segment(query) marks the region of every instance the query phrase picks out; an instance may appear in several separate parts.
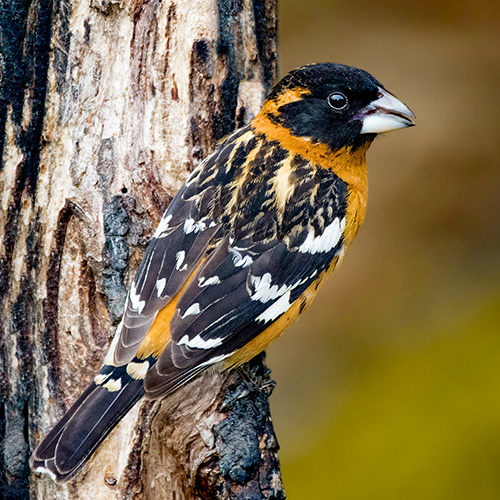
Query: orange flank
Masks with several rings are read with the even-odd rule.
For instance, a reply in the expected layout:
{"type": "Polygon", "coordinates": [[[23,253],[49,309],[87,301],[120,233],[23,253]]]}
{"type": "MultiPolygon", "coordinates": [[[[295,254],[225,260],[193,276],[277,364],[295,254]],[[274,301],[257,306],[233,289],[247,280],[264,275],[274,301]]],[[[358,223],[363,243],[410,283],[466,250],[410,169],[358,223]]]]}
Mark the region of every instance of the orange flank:
{"type": "Polygon", "coordinates": [[[152,325],[138,349],[136,356],[139,359],[145,359],[152,355],[157,358],[165,348],[170,339],[170,324],[176,310],[177,304],[182,295],[196,274],[204,259],[203,259],[186,281],[182,288],[171,300],[168,304],[159,311],[152,325]]]}
{"type": "Polygon", "coordinates": [[[349,201],[347,206],[346,225],[344,232],[344,251],[352,243],[364,221],[367,201],[367,185],[365,191],[361,192],[350,187],[348,197],[349,201]]]}

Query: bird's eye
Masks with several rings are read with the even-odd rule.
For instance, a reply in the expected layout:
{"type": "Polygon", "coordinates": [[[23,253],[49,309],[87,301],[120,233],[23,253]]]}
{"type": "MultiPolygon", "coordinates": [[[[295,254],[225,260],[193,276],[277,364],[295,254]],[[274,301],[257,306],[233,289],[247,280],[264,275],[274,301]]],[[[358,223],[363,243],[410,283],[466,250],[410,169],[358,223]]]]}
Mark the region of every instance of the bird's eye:
{"type": "Polygon", "coordinates": [[[346,108],[348,104],[348,100],[346,96],[342,93],[338,92],[337,92],[330,94],[328,97],[328,102],[331,107],[337,111],[342,110],[346,108]]]}

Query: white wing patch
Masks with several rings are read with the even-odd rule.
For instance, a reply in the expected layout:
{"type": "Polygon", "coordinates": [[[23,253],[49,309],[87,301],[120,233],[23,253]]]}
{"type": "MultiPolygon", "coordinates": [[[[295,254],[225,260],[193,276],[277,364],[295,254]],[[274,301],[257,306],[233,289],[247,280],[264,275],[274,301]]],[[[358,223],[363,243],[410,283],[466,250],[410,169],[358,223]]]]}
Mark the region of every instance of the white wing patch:
{"type": "Polygon", "coordinates": [[[126,371],[133,379],[140,380],[144,379],[149,368],[149,361],[144,361],[142,362],[130,362],[127,366],[126,371]]]}
{"type": "Polygon", "coordinates": [[[255,288],[255,292],[251,296],[250,298],[255,301],[259,301],[263,303],[267,303],[268,301],[276,299],[280,297],[288,291],[289,289],[285,283],[280,288],[276,285],[271,285],[272,277],[270,273],[266,273],[262,276],[252,276],[251,281],[255,288]]]}
{"type": "Polygon", "coordinates": [[[266,323],[273,321],[288,310],[292,304],[290,302],[290,291],[287,291],[282,297],[277,300],[268,308],[256,318],[257,323],[261,321],[266,323]]]}
{"type": "Polygon", "coordinates": [[[251,281],[255,288],[255,292],[249,297],[253,300],[258,300],[263,303],[266,303],[272,300],[278,299],[288,292],[307,282],[308,280],[313,278],[318,273],[315,269],[311,275],[300,280],[291,285],[284,284],[280,287],[277,285],[271,285],[272,281],[272,277],[270,273],[265,273],[262,277],[258,276],[251,276],[251,281]]]}
{"type": "Polygon", "coordinates": [[[185,221],[184,225],[183,230],[185,234],[189,234],[193,232],[197,233],[206,229],[207,225],[205,221],[201,220],[197,222],[193,219],[188,217],[185,221]]]}
{"type": "Polygon", "coordinates": [[[130,289],[129,296],[131,308],[135,310],[136,310],[140,315],[145,306],[145,302],[144,300],[140,301],[140,296],[141,295],[137,294],[135,282],[131,287],[130,289]]]}
{"type": "Polygon", "coordinates": [[[172,219],[172,215],[171,214],[167,216],[164,215],[160,221],[160,222],[154,234],[155,239],[156,238],[160,238],[164,232],[168,229],[170,220],[172,219]]]}
{"type": "Polygon", "coordinates": [[[213,276],[207,279],[204,277],[200,277],[199,280],[198,286],[200,287],[204,287],[219,284],[221,283],[220,278],[217,276],[213,276]]]}
{"type": "Polygon", "coordinates": [[[160,297],[166,285],[166,278],[162,278],[156,282],[157,294],[158,297],[160,297]]]}
{"type": "Polygon", "coordinates": [[[94,381],[96,384],[97,385],[103,385],[104,382],[108,379],[111,374],[110,373],[108,374],[99,374],[94,377],[94,381]]]}
{"type": "Polygon", "coordinates": [[[185,251],[179,251],[176,255],[176,267],[175,265],[176,270],[180,270],[185,258],[185,251]]]}
{"type": "Polygon", "coordinates": [[[242,256],[241,252],[238,251],[237,247],[231,248],[230,246],[228,249],[229,251],[232,255],[233,263],[235,267],[241,267],[245,268],[249,266],[253,263],[253,259],[248,255],[244,257],[242,256]]]}
{"type": "Polygon", "coordinates": [[[306,239],[299,248],[298,251],[302,253],[308,253],[315,254],[321,252],[328,252],[336,246],[340,240],[344,230],[346,222],[344,217],[341,221],[338,217],[333,220],[333,222],[325,228],[322,234],[316,237],[314,235],[314,231],[309,232],[306,239]]]}
{"type": "Polygon", "coordinates": [[[224,338],[217,338],[204,340],[199,334],[191,340],[188,335],[184,335],[177,344],[180,345],[184,345],[190,348],[204,349],[208,349],[219,346],[223,343],[224,338]]]}
{"type": "Polygon", "coordinates": [[[107,390],[111,392],[115,392],[121,390],[122,387],[121,378],[117,378],[119,379],[111,379],[102,385],[102,387],[106,388],[107,390]]]}
{"type": "Polygon", "coordinates": [[[198,303],[194,303],[185,311],[181,318],[183,319],[189,316],[199,314],[200,312],[200,304],[198,303]]]}

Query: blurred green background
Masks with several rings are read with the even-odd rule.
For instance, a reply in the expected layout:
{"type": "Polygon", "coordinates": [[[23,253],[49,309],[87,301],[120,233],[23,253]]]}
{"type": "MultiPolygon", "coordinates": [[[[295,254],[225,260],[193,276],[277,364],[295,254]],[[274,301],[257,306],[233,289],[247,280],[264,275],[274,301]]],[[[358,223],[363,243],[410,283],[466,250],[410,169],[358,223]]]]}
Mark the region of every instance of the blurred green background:
{"type": "Polygon", "coordinates": [[[366,222],[340,268],[328,282],[306,314],[268,352],[268,361],[278,385],[271,400],[287,494],[291,500],[316,499],[480,499],[500,499],[500,21],[500,2],[463,1],[440,2],[280,0],[280,74],[305,63],[331,61],[357,66],[370,72],[416,112],[418,127],[379,137],[369,152],[370,192],[366,222]]]}

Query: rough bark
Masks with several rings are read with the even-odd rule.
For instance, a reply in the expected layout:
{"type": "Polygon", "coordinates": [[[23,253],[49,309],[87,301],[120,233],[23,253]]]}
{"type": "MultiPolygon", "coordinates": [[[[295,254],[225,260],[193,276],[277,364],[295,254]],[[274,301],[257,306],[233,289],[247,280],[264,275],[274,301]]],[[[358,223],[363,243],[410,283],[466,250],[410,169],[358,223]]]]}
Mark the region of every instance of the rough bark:
{"type": "MultiPolygon", "coordinates": [[[[77,397],[99,367],[120,316],[127,290],[148,240],[167,205],[188,174],[226,133],[248,121],[257,111],[276,73],[276,0],[11,0],[0,3],[0,152],[0,432],[3,438],[0,460],[0,493],[6,498],[108,499],[283,498],[276,442],[269,415],[267,393],[242,380],[237,373],[205,374],[163,402],[138,404],[109,437],[79,476],[64,486],[55,486],[49,478],[29,475],[28,458],[35,445],[77,397]]],[[[254,369],[264,375],[263,357],[253,361],[254,369]]]]}

